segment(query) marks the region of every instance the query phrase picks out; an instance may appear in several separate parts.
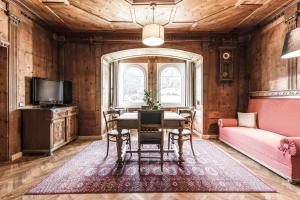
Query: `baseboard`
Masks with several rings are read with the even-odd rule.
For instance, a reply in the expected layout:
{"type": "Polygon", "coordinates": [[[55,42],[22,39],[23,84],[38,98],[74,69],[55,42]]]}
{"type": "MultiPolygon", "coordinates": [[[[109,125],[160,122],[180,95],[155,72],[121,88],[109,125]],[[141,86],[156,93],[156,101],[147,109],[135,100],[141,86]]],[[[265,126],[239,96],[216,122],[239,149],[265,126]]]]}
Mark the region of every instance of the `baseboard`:
{"type": "Polygon", "coordinates": [[[220,138],[219,140],[231,147],[235,149],[248,157],[258,163],[269,169],[280,176],[283,177],[283,178],[288,180],[288,182],[292,183],[296,183],[300,182],[300,179],[290,179],[292,178],[282,173],[276,169],[270,166],[262,161],[261,161],[257,159],[253,156],[243,150],[242,150],[234,145],[230,144],[230,143],[225,141],[220,138]]]}
{"type": "Polygon", "coordinates": [[[78,140],[101,140],[104,138],[101,136],[78,136],[78,140]]]}
{"type": "Polygon", "coordinates": [[[11,161],[14,161],[18,159],[22,158],[23,154],[22,152],[20,152],[13,154],[11,157],[11,161]]]}
{"type": "Polygon", "coordinates": [[[201,134],[201,138],[204,139],[218,139],[219,135],[211,135],[201,134]]]}

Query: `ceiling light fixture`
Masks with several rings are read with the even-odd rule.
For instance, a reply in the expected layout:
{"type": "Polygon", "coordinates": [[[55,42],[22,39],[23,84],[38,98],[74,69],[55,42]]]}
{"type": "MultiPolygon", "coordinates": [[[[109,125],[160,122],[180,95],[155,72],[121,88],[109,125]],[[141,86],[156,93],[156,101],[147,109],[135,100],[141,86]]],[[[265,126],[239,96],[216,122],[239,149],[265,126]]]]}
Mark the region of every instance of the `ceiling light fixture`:
{"type": "Polygon", "coordinates": [[[154,20],[154,12],[156,4],[151,4],[152,9],[153,13],[152,24],[145,25],[143,28],[142,35],[142,43],[148,46],[159,46],[163,44],[164,42],[164,27],[159,24],[156,24],[154,20]]]}
{"type": "Polygon", "coordinates": [[[295,28],[287,33],[286,32],[281,58],[286,59],[291,58],[300,57],[300,28],[297,20],[300,16],[300,0],[296,0],[297,6],[297,10],[295,14],[291,19],[295,19],[295,28]]]}

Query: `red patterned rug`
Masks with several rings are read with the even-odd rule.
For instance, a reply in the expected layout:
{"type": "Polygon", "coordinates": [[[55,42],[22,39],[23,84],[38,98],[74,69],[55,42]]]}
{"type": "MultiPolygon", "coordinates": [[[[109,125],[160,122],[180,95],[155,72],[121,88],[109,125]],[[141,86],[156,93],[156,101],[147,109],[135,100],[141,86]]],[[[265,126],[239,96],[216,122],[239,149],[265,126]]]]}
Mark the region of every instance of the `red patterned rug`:
{"type": "Polygon", "coordinates": [[[158,192],[255,192],[275,192],[273,189],[264,183],[247,169],[211,142],[205,141],[195,141],[194,148],[195,148],[196,158],[194,158],[187,143],[184,146],[184,153],[185,163],[183,169],[179,168],[175,161],[175,156],[171,153],[165,155],[164,172],[160,171],[160,163],[154,159],[144,159],[140,173],[138,169],[137,155],[127,156],[127,161],[122,173],[118,172],[115,166],[116,154],[115,145],[111,145],[110,153],[107,159],[104,160],[106,145],[105,141],[96,141],[83,150],[28,192],[25,194],[57,194],[80,193],[117,193],[158,192]]]}

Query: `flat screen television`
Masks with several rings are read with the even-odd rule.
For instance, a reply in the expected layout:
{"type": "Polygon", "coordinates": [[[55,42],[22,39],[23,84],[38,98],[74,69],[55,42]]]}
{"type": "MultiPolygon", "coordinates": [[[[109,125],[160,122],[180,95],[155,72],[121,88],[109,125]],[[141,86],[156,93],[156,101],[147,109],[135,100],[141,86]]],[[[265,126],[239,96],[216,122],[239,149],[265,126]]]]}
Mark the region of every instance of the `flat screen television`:
{"type": "Polygon", "coordinates": [[[68,81],[56,81],[38,78],[34,77],[32,80],[32,100],[33,104],[38,105],[55,105],[68,104],[72,103],[72,82],[68,81]]]}

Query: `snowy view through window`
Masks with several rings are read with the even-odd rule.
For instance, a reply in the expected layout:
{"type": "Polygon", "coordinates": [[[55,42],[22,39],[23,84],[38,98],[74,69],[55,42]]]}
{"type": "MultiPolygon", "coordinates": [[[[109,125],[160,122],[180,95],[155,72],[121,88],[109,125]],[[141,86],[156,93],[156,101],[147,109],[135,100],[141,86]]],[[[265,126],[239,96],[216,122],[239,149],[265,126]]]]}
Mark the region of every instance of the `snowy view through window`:
{"type": "Polygon", "coordinates": [[[181,77],[180,71],[175,67],[169,66],[171,67],[167,67],[161,71],[160,78],[160,97],[161,103],[166,104],[181,104],[182,96],[181,97],[182,92],[181,77]]]}
{"type": "Polygon", "coordinates": [[[144,73],[139,67],[129,67],[124,71],[123,78],[123,105],[133,105],[142,104],[143,102],[145,84],[145,80],[144,73]]]}

